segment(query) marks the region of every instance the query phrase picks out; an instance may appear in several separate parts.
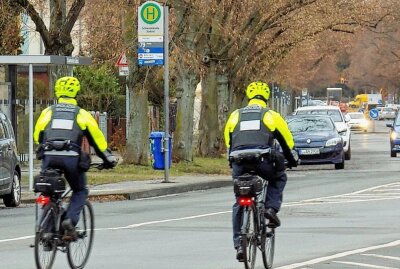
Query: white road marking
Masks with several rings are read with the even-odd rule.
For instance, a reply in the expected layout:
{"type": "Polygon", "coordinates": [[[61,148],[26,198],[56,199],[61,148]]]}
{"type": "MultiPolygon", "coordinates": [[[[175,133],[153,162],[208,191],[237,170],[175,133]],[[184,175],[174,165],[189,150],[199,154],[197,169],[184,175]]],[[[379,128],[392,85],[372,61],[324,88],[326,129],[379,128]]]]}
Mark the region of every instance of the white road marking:
{"type": "MultiPolygon", "coordinates": [[[[400,182],[395,182],[397,183],[392,183],[373,187],[357,191],[350,193],[330,196],[308,199],[301,201],[288,203],[284,203],[281,207],[287,207],[300,206],[313,205],[330,204],[347,203],[364,202],[396,199],[400,199],[400,196],[389,197],[361,199],[351,199],[351,195],[352,196],[360,194],[371,191],[381,190],[385,188],[389,188],[395,186],[400,186],[400,182]]],[[[128,225],[126,226],[116,227],[102,228],[94,229],[99,231],[104,230],[113,230],[130,229],[150,225],[163,223],[177,221],[181,221],[191,219],[201,218],[211,216],[225,214],[233,212],[231,211],[225,211],[185,217],[152,221],[128,225]]],[[[24,236],[15,238],[7,239],[0,239],[0,243],[8,242],[12,241],[25,240],[34,237],[32,236],[24,236]]],[[[380,195],[370,197],[380,197],[383,195],[379,194],[380,195]]],[[[148,199],[147,197],[142,199],[148,199]]]]}
{"type": "Polygon", "coordinates": [[[357,266],[357,268],[362,267],[368,268],[383,269],[397,269],[393,267],[380,266],[368,264],[362,263],[351,262],[341,261],[333,261],[333,263],[345,264],[357,266]]]}
{"type": "Polygon", "coordinates": [[[313,205],[327,204],[348,203],[361,202],[376,201],[385,200],[400,199],[399,192],[391,193],[393,187],[397,187],[400,186],[400,182],[397,182],[373,187],[349,193],[337,195],[308,199],[302,201],[289,203],[284,204],[283,206],[292,207],[292,206],[313,205]],[[373,193],[377,191],[381,192],[378,195],[373,193]]]}
{"type": "Polygon", "coordinates": [[[149,225],[156,224],[165,223],[169,222],[186,220],[206,217],[223,214],[230,213],[233,211],[223,211],[221,212],[217,212],[199,215],[195,215],[186,217],[178,218],[168,219],[153,221],[146,222],[128,225],[126,226],[117,227],[105,228],[101,228],[95,230],[113,230],[130,229],[149,225]]]}
{"type": "Polygon", "coordinates": [[[1,238],[0,243],[4,243],[13,241],[24,240],[34,238],[34,236],[32,235],[28,236],[24,236],[15,238],[6,239],[2,239],[1,238]]]}
{"type": "MultiPolygon", "coordinates": [[[[331,255],[323,257],[317,258],[307,261],[292,264],[279,267],[275,268],[276,269],[293,269],[297,268],[311,265],[319,263],[344,257],[356,254],[358,254],[373,250],[390,247],[394,247],[400,245],[400,240],[398,240],[385,244],[367,247],[344,252],[331,255]]],[[[383,267],[376,267],[379,268],[385,268],[383,267]]],[[[392,268],[395,269],[397,268],[392,268]]]]}
{"type": "Polygon", "coordinates": [[[360,255],[374,257],[379,258],[393,260],[400,261],[400,258],[399,257],[387,256],[375,254],[362,254],[360,255]]]}

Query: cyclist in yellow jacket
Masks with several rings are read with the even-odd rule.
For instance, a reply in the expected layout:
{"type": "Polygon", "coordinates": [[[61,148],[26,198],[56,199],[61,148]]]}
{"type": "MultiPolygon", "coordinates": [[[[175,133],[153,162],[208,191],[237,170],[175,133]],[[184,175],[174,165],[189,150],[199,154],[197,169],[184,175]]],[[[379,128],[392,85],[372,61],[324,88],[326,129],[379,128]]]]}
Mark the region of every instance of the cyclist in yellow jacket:
{"type": "Polygon", "coordinates": [[[55,168],[63,170],[66,178],[73,192],[65,218],[62,223],[62,227],[66,230],[66,237],[72,237],[76,234],[75,227],[78,222],[80,213],[84,205],[88,195],[88,191],[86,187],[86,177],[85,172],[89,169],[90,161],[90,157],[82,151],[81,146],[83,137],[86,136],[90,144],[95,150],[98,156],[103,159],[104,168],[112,168],[117,165],[117,160],[108,148],[107,142],[96,121],[89,112],[79,107],[75,98],[80,89],[80,81],[74,77],[62,77],[56,81],[55,88],[55,95],[58,100],[57,104],[48,107],[42,111],[36,123],[34,133],[34,142],[40,145],[37,152],[38,159],[42,159],[42,172],[48,168],[55,168]]]}
{"type": "MultiPolygon", "coordinates": [[[[258,175],[269,181],[267,191],[265,217],[276,227],[280,226],[280,221],[277,215],[282,203],[282,195],[287,179],[285,171],[284,156],[275,148],[274,139],[278,140],[289,167],[293,167],[297,166],[298,158],[297,153],[293,150],[294,144],[292,135],[284,119],[277,113],[267,108],[267,104],[270,94],[270,90],[267,84],[263,82],[252,82],[247,87],[246,92],[249,102],[247,106],[236,110],[229,116],[224,131],[225,142],[229,153],[239,150],[248,149],[265,149],[270,148],[273,150],[274,162],[266,158],[250,170],[255,170],[258,175]]],[[[232,216],[233,226],[233,236],[234,246],[237,251],[237,260],[243,261],[243,250],[240,243],[240,229],[242,214],[241,208],[237,202],[234,203],[232,216]]],[[[232,163],[232,175],[234,178],[248,172],[250,168],[236,163],[232,163]]]]}

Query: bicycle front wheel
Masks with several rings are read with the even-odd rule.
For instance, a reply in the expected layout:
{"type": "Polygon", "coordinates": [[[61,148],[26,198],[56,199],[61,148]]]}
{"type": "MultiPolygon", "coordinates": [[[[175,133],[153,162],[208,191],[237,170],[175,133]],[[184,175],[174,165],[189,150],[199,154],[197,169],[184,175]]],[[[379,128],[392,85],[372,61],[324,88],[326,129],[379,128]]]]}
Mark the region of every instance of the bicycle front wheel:
{"type": "Polygon", "coordinates": [[[50,269],[54,262],[56,254],[57,247],[55,239],[55,235],[57,218],[57,208],[55,204],[51,202],[42,209],[37,210],[43,210],[39,224],[38,229],[35,234],[34,251],[35,261],[37,269],[50,269]]]}
{"type": "Polygon", "coordinates": [[[252,204],[252,206],[247,206],[243,211],[243,217],[241,233],[241,242],[244,253],[244,264],[246,269],[254,269],[255,265],[257,249],[257,224],[256,217],[255,208],[252,204]]]}
{"type": "Polygon", "coordinates": [[[274,228],[266,228],[266,230],[262,237],[261,248],[263,262],[265,269],[271,269],[273,265],[274,256],[275,240],[275,232],[274,228]]]}
{"type": "Polygon", "coordinates": [[[86,264],[89,258],[93,242],[94,232],[94,215],[92,206],[90,202],[86,200],[86,203],[81,212],[78,224],[77,224],[76,228],[78,236],[77,240],[70,242],[67,247],[67,254],[68,262],[71,268],[76,269],[82,269],[86,264]]]}

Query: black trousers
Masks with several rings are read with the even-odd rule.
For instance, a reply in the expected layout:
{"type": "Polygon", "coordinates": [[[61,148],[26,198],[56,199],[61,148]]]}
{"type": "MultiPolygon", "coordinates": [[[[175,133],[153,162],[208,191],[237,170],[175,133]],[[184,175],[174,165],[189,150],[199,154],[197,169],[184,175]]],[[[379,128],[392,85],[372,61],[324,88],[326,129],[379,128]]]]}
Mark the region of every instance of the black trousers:
{"type": "Polygon", "coordinates": [[[71,197],[69,206],[67,210],[66,217],[70,219],[75,226],[78,222],[80,213],[85,205],[88,194],[88,190],[86,186],[86,176],[85,172],[81,171],[79,167],[79,156],[68,156],[48,155],[44,155],[42,162],[42,170],[43,170],[49,167],[63,170],[65,177],[73,192],[71,197]]]}

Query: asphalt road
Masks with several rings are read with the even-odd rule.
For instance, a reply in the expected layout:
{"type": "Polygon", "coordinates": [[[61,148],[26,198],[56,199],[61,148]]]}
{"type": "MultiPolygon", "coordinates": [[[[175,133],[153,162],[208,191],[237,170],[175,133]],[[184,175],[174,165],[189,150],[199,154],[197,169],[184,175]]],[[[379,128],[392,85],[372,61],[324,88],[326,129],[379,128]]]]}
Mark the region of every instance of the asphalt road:
{"type": "MultiPolygon", "coordinates": [[[[300,167],[288,172],[289,178],[284,197],[284,204],[279,216],[283,224],[277,231],[276,251],[274,268],[285,269],[299,268],[304,269],[345,269],[374,268],[383,269],[400,268],[400,259],[398,254],[400,250],[400,183],[399,179],[400,165],[400,158],[390,158],[387,129],[382,122],[377,122],[375,130],[379,133],[354,133],[352,139],[352,159],[346,162],[345,170],[334,170],[333,165],[311,166],[300,167]]],[[[94,203],[96,218],[96,231],[94,248],[88,264],[86,268],[128,268],[151,269],[155,268],[172,269],[224,269],[243,268],[243,264],[236,262],[231,237],[231,206],[233,202],[232,188],[222,188],[141,200],[100,203],[94,203]]],[[[29,204],[16,209],[6,209],[0,206],[0,268],[19,269],[34,268],[33,250],[28,246],[33,242],[34,220],[34,207],[29,204]]],[[[54,268],[68,268],[65,255],[58,252],[54,268]]],[[[256,268],[262,268],[262,262],[259,255],[256,268]]]]}

